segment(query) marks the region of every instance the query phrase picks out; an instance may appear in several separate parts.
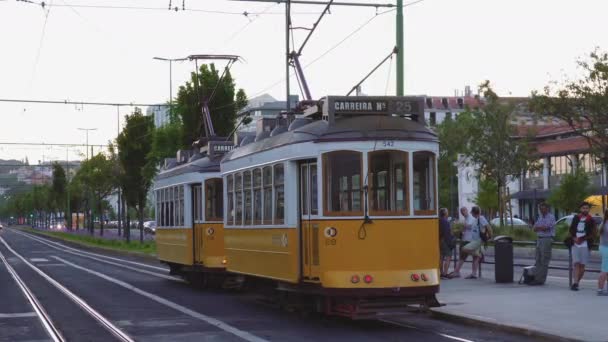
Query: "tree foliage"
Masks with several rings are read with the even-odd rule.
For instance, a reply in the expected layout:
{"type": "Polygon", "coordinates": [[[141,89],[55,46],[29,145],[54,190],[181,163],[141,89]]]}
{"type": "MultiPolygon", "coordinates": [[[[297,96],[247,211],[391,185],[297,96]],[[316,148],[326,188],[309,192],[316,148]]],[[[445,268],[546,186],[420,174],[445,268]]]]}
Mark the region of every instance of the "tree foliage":
{"type": "Polygon", "coordinates": [[[482,208],[489,211],[491,216],[493,216],[492,213],[497,211],[499,207],[498,198],[497,196],[498,192],[498,188],[497,184],[494,180],[481,178],[479,181],[478,191],[474,200],[475,203],[482,208]]]}
{"type": "Polygon", "coordinates": [[[67,188],[67,184],[66,173],[64,169],[60,164],[55,162],[53,163],[52,180],[52,190],[55,203],[58,209],[68,209],[65,206],[67,198],[66,192],[67,188]]]}
{"type": "Polygon", "coordinates": [[[457,199],[458,193],[456,176],[458,170],[456,165],[459,155],[466,152],[469,127],[473,125],[471,113],[463,112],[454,119],[448,117],[435,127],[437,133],[439,138],[440,149],[438,162],[439,178],[438,177],[439,202],[441,207],[449,208],[451,213],[456,214],[458,202],[457,199]]]}
{"type": "Polygon", "coordinates": [[[566,212],[576,212],[580,205],[591,193],[591,184],[589,175],[580,167],[574,171],[575,172],[564,175],[561,184],[555,189],[551,193],[548,199],[549,204],[566,212]]]}
{"type": "MultiPolygon", "coordinates": [[[[124,128],[117,138],[118,154],[118,159],[124,173],[121,181],[121,185],[128,207],[136,207],[139,215],[140,235],[140,241],[143,242],[143,216],[146,203],[146,198],[154,176],[156,171],[155,160],[149,157],[152,150],[154,128],[152,118],[144,115],[139,108],[136,108],[133,114],[126,116],[126,123],[124,128]]],[[[127,226],[126,233],[127,239],[130,239],[130,230],[127,226]]]]}
{"type": "Polygon", "coordinates": [[[530,165],[531,150],[525,139],[513,137],[517,136],[516,128],[511,122],[511,115],[514,109],[512,105],[503,102],[492,89],[488,80],[480,86],[480,91],[484,96],[486,102],[482,108],[470,112],[472,123],[468,128],[467,136],[466,155],[470,161],[477,167],[480,178],[496,183],[498,192],[496,196],[500,198],[498,207],[501,219],[503,218],[503,208],[502,191],[507,183],[509,176],[517,176],[530,165]]]}
{"type": "Polygon", "coordinates": [[[596,50],[590,54],[588,59],[578,61],[577,64],[585,76],[577,80],[567,82],[559,87],[554,81],[552,86],[546,86],[543,92],[534,92],[530,107],[534,112],[544,116],[557,118],[568,124],[577,134],[587,139],[593,154],[605,164],[608,163],[608,59],[608,53],[596,50]]]}
{"type": "Polygon", "coordinates": [[[207,100],[216,88],[215,95],[209,100],[209,106],[214,129],[218,136],[228,136],[235,128],[237,112],[247,104],[247,98],[243,89],[235,90],[235,84],[229,69],[222,80],[222,82],[218,82],[224,70],[217,70],[214,63],[201,65],[197,77],[196,73],[191,73],[191,79],[179,88],[174,111],[181,124],[182,132],[181,139],[181,148],[190,148],[193,142],[201,137],[202,129],[202,115],[201,106],[206,98],[207,100]]]}
{"type": "MultiPolygon", "coordinates": [[[[85,188],[91,192],[96,205],[97,211],[100,215],[101,233],[103,236],[103,200],[107,198],[114,190],[116,186],[116,180],[113,174],[114,162],[103,153],[99,153],[88,160],[82,163],[77,175],[80,183],[85,185],[85,188]]],[[[93,226],[90,227],[91,233],[93,233],[93,226]]]]}

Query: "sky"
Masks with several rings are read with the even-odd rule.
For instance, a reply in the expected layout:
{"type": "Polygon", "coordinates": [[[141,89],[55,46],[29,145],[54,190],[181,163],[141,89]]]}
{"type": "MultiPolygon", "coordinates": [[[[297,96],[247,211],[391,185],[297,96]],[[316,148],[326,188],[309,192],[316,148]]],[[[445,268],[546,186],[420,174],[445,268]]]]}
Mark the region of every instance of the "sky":
{"type": "MultiPolygon", "coordinates": [[[[232,72],[238,87],[245,89],[249,97],[268,93],[278,99],[285,98],[284,33],[284,5],[222,0],[185,0],[186,11],[115,8],[100,8],[104,6],[167,8],[170,0],[45,0],[47,6],[15,0],[0,0],[0,99],[64,100],[121,103],[163,103],[169,99],[169,68],[166,62],[156,61],[153,57],[183,57],[193,54],[219,53],[241,55],[244,60],[233,67],[232,72]]],[[[405,92],[410,95],[449,96],[469,85],[475,89],[483,80],[490,79],[501,96],[528,96],[532,90],[541,89],[551,81],[577,77],[576,61],[597,47],[608,49],[608,38],[604,24],[608,0],[425,0],[405,8],[405,92]]],[[[344,94],[389,53],[395,44],[395,12],[372,8],[334,6],[321,23],[303,52],[301,60],[314,98],[344,94]]],[[[97,128],[89,133],[89,143],[103,145],[116,137],[118,127],[132,108],[100,107],[85,105],[49,105],[0,103],[0,159],[29,157],[30,163],[45,160],[82,159],[83,147],[18,146],[1,144],[9,142],[85,144],[85,133],[77,128],[97,128]]],[[[363,86],[363,92],[372,95],[390,95],[395,93],[395,61],[384,64],[363,86]]],[[[311,27],[323,6],[292,5],[294,26],[311,27]]],[[[189,62],[180,62],[173,66],[173,90],[186,81],[195,66],[189,62]]],[[[392,3],[396,0],[349,0],[354,2],[392,3]]],[[[295,33],[296,42],[302,42],[306,31],[300,30],[295,33]]],[[[181,8],[183,0],[172,0],[172,5],[181,8]]],[[[292,93],[298,93],[295,82],[292,78],[292,93]]]]}

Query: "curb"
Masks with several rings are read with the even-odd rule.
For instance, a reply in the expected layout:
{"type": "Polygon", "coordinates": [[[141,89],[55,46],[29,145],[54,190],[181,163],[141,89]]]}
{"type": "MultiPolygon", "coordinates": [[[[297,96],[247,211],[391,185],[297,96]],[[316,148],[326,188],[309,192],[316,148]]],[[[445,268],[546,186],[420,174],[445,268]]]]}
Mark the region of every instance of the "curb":
{"type": "Polygon", "coordinates": [[[557,341],[569,341],[577,342],[582,340],[568,338],[550,333],[523,326],[505,324],[494,321],[491,321],[483,317],[464,314],[458,314],[439,311],[435,309],[430,309],[431,315],[435,318],[476,327],[483,327],[495,329],[503,332],[523,335],[544,340],[557,341]]]}
{"type": "MultiPolygon", "coordinates": [[[[152,255],[140,252],[134,251],[130,251],[120,250],[102,246],[94,246],[76,241],[69,240],[63,239],[59,237],[48,235],[36,230],[35,228],[29,228],[35,231],[25,231],[23,232],[43,237],[53,241],[63,243],[68,246],[73,247],[77,247],[85,250],[118,254],[116,255],[129,256],[144,259],[147,261],[151,261],[158,262],[157,255],[152,255]]],[[[16,227],[12,228],[20,231],[22,227],[16,227]]]]}

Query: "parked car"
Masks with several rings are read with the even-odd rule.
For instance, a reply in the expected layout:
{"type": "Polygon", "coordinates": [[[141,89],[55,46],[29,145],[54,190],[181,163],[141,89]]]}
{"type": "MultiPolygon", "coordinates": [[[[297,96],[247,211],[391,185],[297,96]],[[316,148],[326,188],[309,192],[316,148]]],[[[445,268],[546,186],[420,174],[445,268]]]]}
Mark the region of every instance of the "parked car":
{"type": "Polygon", "coordinates": [[[3,228],[3,226],[1,222],[0,224],[0,230],[4,229],[3,228]]]}
{"type": "MultiPolygon", "coordinates": [[[[524,221],[518,218],[512,218],[508,217],[504,219],[503,218],[503,222],[504,226],[511,226],[511,220],[512,222],[513,227],[522,228],[530,228],[530,225],[528,224],[524,221]]],[[[491,220],[490,223],[492,226],[496,227],[500,226],[500,217],[499,219],[498,217],[491,220]]]]}
{"type": "MultiPolygon", "coordinates": [[[[563,217],[556,221],[556,226],[562,224],[560,223],[565,223],[569,226],[571,225],[574,215],[572,214],[563,217]]],[[[602,217],[598,216],[592,216],[597,226],[600,226],[602,222],[602,217]]]]}
{"type": "Polygon", "coordinates": [[[144,232],[148,234],[155,234],[156,226],[157,226],[155,221],[145,221],[143,225],[144,227],[144,232]]]}

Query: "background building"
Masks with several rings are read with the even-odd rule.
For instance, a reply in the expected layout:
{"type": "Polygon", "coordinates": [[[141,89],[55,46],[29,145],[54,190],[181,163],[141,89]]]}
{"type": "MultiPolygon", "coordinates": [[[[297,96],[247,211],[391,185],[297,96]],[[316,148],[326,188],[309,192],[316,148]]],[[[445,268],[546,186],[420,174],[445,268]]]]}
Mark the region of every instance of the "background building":
{"type": "Polygon", "coordinates": [[[160,104],[152,106],[148,106],[146,110],[146,116],[153,116],[154,120],[154,124],[156,128],[162,127],[170,122],[170,107],[165,104],[160,104]]]}

